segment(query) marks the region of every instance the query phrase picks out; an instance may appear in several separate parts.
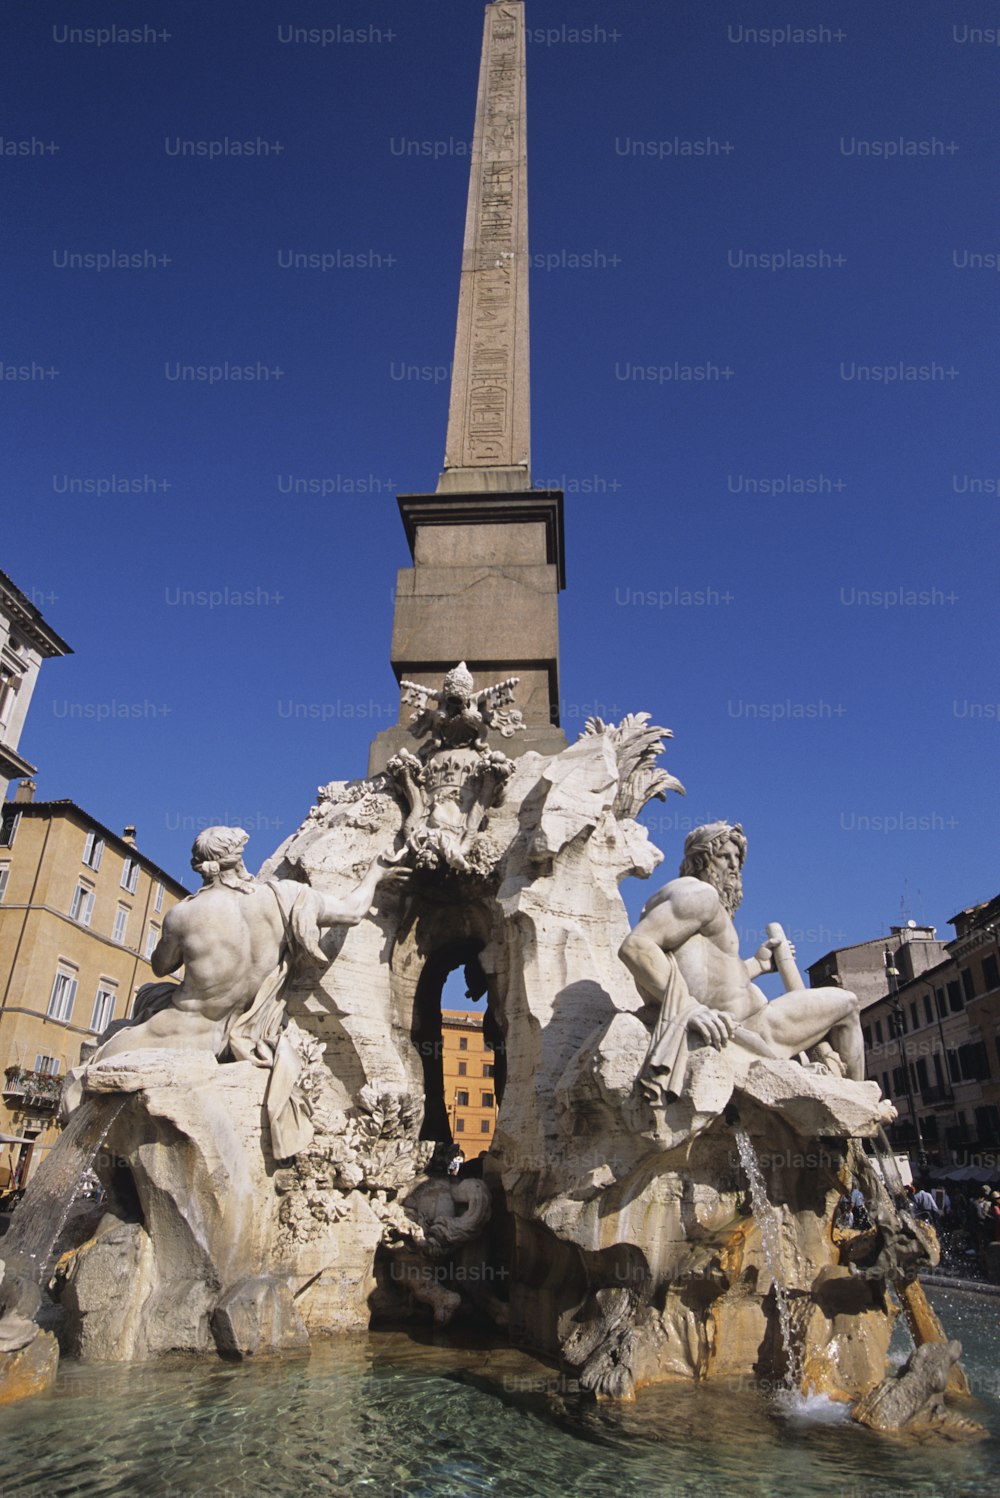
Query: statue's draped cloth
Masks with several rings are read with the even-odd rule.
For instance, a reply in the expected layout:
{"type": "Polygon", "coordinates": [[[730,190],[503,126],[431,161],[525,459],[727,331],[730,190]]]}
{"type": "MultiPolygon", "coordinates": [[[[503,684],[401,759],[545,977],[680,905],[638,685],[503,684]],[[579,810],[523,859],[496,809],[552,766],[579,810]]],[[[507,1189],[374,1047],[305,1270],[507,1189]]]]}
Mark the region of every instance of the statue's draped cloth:
{"type": "Polygon", "coordinates": [[[685,1083],[688,1061],[688,1023],[691,1013],[699,1007],[689,990],[673,954],[664,953],[669,971],[661,1002],[660,1012],[639,1075],[639,1082],[645,1096],[654,1107],[661,1108],[680,1097],[685,1083]]]}

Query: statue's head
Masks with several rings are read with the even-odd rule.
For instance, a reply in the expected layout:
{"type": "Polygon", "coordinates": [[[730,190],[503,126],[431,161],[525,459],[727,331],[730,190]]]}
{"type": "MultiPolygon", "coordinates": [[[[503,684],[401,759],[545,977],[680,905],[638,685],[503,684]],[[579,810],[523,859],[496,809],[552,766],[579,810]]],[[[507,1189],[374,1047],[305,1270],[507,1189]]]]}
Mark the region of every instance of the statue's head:
{"type": "Polygon", "coordinates": [[[732,916],[742,900],[742,880],[741,871],[746,857],[747,841],[740,824],[733,826],[721,821],[704,825],[693,830],[685,840],[684,855],[679,871],[680,875],[694,877],[710,884],[717,890],[728,913],[732,916]]]}
{"type": "Polygon", "coordinates": [[[193,844],[191,862],[192,867],[202,878],[206,885],[223,882],[242,882],[250,878],[243,864],[243,850],[248,841],[248,835],[243,829],[223,826],[213,826],[200,833],[193,844]],[[230,876],[228,880],[224,877],[228,872],[230,876]]]}

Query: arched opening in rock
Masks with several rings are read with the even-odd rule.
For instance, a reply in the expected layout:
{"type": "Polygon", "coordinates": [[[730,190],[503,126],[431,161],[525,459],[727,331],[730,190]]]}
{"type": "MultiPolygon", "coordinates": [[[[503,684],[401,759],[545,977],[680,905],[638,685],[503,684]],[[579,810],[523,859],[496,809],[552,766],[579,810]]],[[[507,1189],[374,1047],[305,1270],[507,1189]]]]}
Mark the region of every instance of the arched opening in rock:
{"type": "Polygon", "coordinates": [[[479,959],[484,944],[475,938],[465,937],[440,946],[425,962],[417,985],[413,1013],[412,1039],[422,1062],[425,1104],[421,1138],[462,1145],[466,1157],[477,1154],[487,1146],[493,1134],[467,1135],[457,1127],[463,1109],[475,1093],[478,1102],[489,1093],[500,1106],[506,1074],[505,1048],[488,980],[479,959]],[[485,1011],[471,1010],[470,1015],[482,1014],[483,1048],[474,1047],[467,1062],[458,1060],[446,1086],[445,1049],[442,1009],[450,1007],[443,1000],[446,982],[451,974],[459,973],[459,986],[473,1002],[485,1000],[485,1011]],[[459,1070],[467,1065],[475,1070],[459,1070]]]}

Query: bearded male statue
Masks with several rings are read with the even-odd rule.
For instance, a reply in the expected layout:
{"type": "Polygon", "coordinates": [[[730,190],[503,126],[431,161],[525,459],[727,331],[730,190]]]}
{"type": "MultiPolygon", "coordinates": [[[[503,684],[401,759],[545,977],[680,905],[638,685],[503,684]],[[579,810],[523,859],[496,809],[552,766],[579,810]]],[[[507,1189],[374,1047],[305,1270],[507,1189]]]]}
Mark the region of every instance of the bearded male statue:
{"type": "Polygon", "coordinates": [[[797,988],[769,1001],[752,979],[786,966],[791,954],[783,935],[771,935],[751,959],[740,959],[737,933],[732,917],[742,898],[742,869],[748,844],[741,827],[718,822],[697,828],[687,836],[679,876],[651,897],[619,952],[644,998],[660,1008],[639,1079],[650,1102],[659,1107],[683,1094],[690,1040],[721,1049],[732,1043],[762,1058],[790,1059],[817,1048],[827,1068],[852,1080],[864,1080],[864,1049],[857,996],[841,988],[797,988]]]}

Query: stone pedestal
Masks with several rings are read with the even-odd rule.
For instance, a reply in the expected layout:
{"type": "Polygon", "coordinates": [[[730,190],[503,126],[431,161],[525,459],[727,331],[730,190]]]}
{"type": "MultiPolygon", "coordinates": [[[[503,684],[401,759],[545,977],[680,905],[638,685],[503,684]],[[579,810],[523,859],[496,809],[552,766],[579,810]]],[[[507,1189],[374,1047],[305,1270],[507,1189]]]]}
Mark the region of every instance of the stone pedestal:
{"type": "MultiPolygon", "coordinates": [[[[517,701],[528,730],[504,744],[513,757],[530,750],[554,755],[567,745],[560,727],[557,599],[565,583],[562,492],[526,490],[399,496],[399,505],[415,566],[398,572],[391,657],[395,677],[435,688],[460,658],[484,685],[518,675],[517,701]]],[[[411,709],[402,706],[399,726],[380,733],[372,745],[368,774],[377,774],[400,748],[413,746],[406,731],[411,709]]]]}

